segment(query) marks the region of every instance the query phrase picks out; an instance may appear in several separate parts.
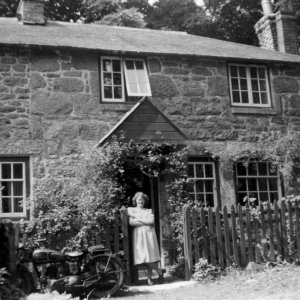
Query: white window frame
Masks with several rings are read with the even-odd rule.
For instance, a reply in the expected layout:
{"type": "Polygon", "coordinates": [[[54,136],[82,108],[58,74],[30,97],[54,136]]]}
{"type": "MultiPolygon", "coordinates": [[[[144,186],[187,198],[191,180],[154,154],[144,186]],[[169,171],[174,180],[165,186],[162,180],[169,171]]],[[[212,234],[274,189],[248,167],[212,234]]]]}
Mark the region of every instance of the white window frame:
{"type": "MultiPolygon", "coordinates": [[[[228,66],[229,80],[230,88],[231,104],[232,106],[247,107],[271,107],[271,98],[270,89],[269,78],[268,69],[265,65],[247,64],[230,63],[228,66]],[[266,86],[266,91],[268,103],[266,104],[258,104],[253,102],[253,93],[251,80],[254,79],[259,81],[258,78],[251,78],[251,73],[249,69],[253,67],[256,68],[264,69],[264,74],[265,74],[264,78],[266,86]],[[237,77],[233,77],[231,73],[231,66],[237,67],[244,67],[246,70],[247,89],[249,102],[247,103],[241,103],[233,102],[233,94],[232,79],[238,79],[239,90],[240,100],[241,98],[241,93],[243,90],[241,89],[240,82],[241,76],[240,78],[238,74],[237,77]]],[[[261,89],[260,84],[258,84],[259,90],[253,92],[258,92],[259,94],[260,100],[261,98],[261,93],[262,93],[261,89]]]]}
{"type": "Polygon", "coordinates": [[[198,161],[190,161],[189,160],[188,165],[193,165],[194,169],[194,177],[192,177],[188,176],[189,185],[191,183],[193,183],[194,192],[193,193],[189,193],[192,198],[193,196],[192,200],[196,203],[198,203],[197,197],[198,193],[200,195],[204,195],[204,207],[210,207],[207,205],[206,196],[208,194],[212,194],[213,196],[213,206],[216,207],[217,205],[217,192],[215,164],[214,162],[198,161]],[[206,192],[205,189],[205,183],[203,186],[203,192],[196,192],[196,183],[197,179],[198,181],[213,180],[213,192],[206,192]],[[196,170],[195,172],[196,165],[203,165],[204,169],[205,170],[205,165],[210,165],[212,168],[212,177],[206,177],[205,171],[204,172],[204,177],[196,177],[196,170]]]}
{"type": "Polygon", "coordinates": [[[237,165],[238,163],[243,164],[242,160],[235,162],[235,170],[237,194],[237,203],[239,203],[239,199],[238,194],[245,193],[247,194],[247,198],[245,202],[240,204],[243,204],[241,205],[251,204],[251,200],[250,200],[252,192],[253,193],[257,193],[258,197],[257,198],[258,205],[262,203],[260,196],[261,196],[260,193],[266,193],[268,194],[268,198],[267,202],[271,203],[270,198],[271,193],[277,193],[278,195],[278,200],[280,200],[282,196],[282,194],[280,182],[280,175],[278,170],[275,171],[277,172],[273,174],[269,174],[270,162],[262,161],[251,161],[248,163],[255,163],[257,166],[257,171],[258,169],[258,164],[266,164],[267,170],[267,174],[265,175],[260,175],[258,171],[256,175],[250,174],[249,176],[249,171],[248,166],[245,167],[246,173],[246,175],[242,175],[238,174],[238,169],[237,165]],[[246,190],[244,191],[238,189],[239,178],[240,179],[245,179],[246,181],[246,190]],[[266,190],[261,190],[259,187],[259,179],[267,179],[267,185],[266,190]],[[250,191],[249,188],[249,179],[255,179],[256,181],[256,190],[250,191]],[[270,184],[269,179],[276,179],[277,187],[277,191],[274,191],[270,189],[270,184]]]}
{"type": "MultiPolygon", "coordinates": [[[[150,84],[145,60],[140,58],[128,58],[130,57],[123,58],[111,56],[102,56],[100,64],[101,66],[100,71],[101,69],[101,90],[102,102],[118,103],[126,101],[125,90],[126,86],[127,95],[135,97],[138,96],[152,96],[150,84]],[[105,98],[104,92],[104,88],[106,85],[104,82],[104,72],[105,74],[103,61],[104,59],[113,60],[119,60],[121,68],[120,72],[121,74],[122,98],[105,98]],[[145,83],[147,87],[147,91],[145,93],[141,92],[140,85],[139,87],[138,77],[136,69],[132,70],[128,70],[126,66],[126,61],[140,61],[143,65],[144,77],[146,81],[145,83]],[[130,85],[129,81],[130,75],[136,78],[137,85],[138,91],[133,93],[130,89],[130,85]]],[[[113,70],[111,73],[114,74],[113,70]]],[[[112,87],[114,86],[112,83],[112,87]]]]}
{"type": "Polygon", "coordinates": [[[0,190],[0,217],[26,217],[26,198],[27,192],[26,171],[26,163],[21,161],[15,160],[4,160],[2,161],[0,157],[0,187],[2,181],[7,182],[22,182],[23,184],[23,191],[22,195],[17,195],[18,199],[22,197],[22,203],[23,211],[21,212],[13,212],[14,210],[14,201],[13,188],[12,191],[12,195],[8,196],[2,196],[2,190],[0,190]],[[10,164],[11,166],[11,170],[12,178],[8,179],[6,178],[2,178],[2,165],[5,164],[10,164]],[[2,203],[2,198],[11,198],[11,202],[12,212],[3,212],[2,203]],[[13,175],[13,165],[16,164],[21,164],[22,166],[22,178],[14,178],[13,175]]]}

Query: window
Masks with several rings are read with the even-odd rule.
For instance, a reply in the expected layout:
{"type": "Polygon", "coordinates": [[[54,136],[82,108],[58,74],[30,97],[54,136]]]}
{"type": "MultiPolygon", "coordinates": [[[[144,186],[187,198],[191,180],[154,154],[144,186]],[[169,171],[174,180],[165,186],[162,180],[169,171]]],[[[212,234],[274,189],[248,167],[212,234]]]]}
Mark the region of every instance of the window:
{"type": "Polygon", "coordinates": [[[139,96],[151,96],[151,93],[148,75],[145,62],[143,59],[124,59],[112,57],[101,57],[101,73],[102,95],[102,102],[125,102],[126,96],[130,96],[134,97],[139,96]]]}
{"type": "Polygon", "coordinates": [[[0,196],[0,217],[22,217],[26,216],[26,209],[25,200],[28,195],[29,191],[29,185],[28,181],[29,177],[28,170],[28,159],[16,158],[0,158],[0,183],[1,187],[0,196]]]}
{"type": "Polygon", "coordinates": [[[189,193],[193,200],[200,206],[209,207],[213,207],[216,202],[216,185],[215,166],[213,162],[209,162],[190,161],[188,164],[188,180],[189,178],[188,189],[189,193]]]}
{"type": "Polygon", "coordinates": [[[237,162],[235,165],[236,178],[237,196],[237,202],[242,205],[246,205],[247,203],[257,205],[263,202],[273,202],[277,200],[281,197],[280,182],[279,174],[277,169],[268,162],[259,162],[253,161],[246,165],[241,162],[237,162]]]}
{"type": "Polygon", "coordinates": [[[230,64],[229,67],[230,87],[231,97],[231,102],[233,106],[271,107],[270,92],[269,85],[267,68],[265,66],[255,65],[250,65],[230,64]]]}

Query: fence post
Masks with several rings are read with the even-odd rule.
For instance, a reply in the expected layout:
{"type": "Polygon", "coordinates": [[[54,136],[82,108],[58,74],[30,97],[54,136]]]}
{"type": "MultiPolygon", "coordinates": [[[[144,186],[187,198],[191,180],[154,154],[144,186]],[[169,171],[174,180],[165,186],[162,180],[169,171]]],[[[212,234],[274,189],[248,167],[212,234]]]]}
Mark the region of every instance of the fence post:
{"type": "Polygon", "coordinates": [[[131,283],[132,278],[131,265],[130,247],[129,242],[130,244],[129,237],[129,230],[127,209],[124,207],[123,206],[120,210],[121,226],[122,231],[123,235],[123,246],[124,252],[125,264],[126,272],[127,276],[125,276],[125,283],[127,284],[131,283]]]}
{"type": "Polygon", "coordinates": [[[187,204],[183,206],[183,225],[184,245],[184,250],[185,270],[185,280],[190,280],[192,269],[192,249],[191,228],[191,222],[190,209],[190,205],[187,204]]]}

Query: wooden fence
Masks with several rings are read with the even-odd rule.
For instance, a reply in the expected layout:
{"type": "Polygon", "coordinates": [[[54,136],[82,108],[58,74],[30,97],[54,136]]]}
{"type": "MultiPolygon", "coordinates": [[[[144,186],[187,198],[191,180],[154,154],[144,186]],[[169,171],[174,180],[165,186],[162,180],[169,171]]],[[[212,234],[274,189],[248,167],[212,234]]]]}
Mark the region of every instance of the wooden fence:
{"type": "MultiPolygon", "coordinates": [[[[103,244],[106,248],[111,249],[114,253],[119,254],[123,261],[124,265],[126,269],[126,282],[129,283],[132,281],[132,264],[130,252],[129,242],[129,230],[127,212],[126,208],[123,208],[115,212],[114,221],[110,225],[108,224],[101,233],[97,234],[96,239],[96,244],[103,244]]],[[[16,269],[16,250],[18,246],[19,242],[26,243],[27,237],[25,233],[20,230],[20,224],[9,220],[3,220],[0,225],[4,228],[4,234],[1,247],[5,247],[7,254],[8,259],[5,265],[10,273],[14,273],[16,269]]],[[[49,247],[55,249],[55,242],[49,247]]]]}
{"type": "Polygon", "coordinates": [[[193,267],[197,263],[201,257],[207,259],[209,263],[223,267],[227,267],[233,264],[244,267],[250,262],[255,262],[260,263],[266,261],[274,261],[277,259],[291,259],[300,258],[300,201],[290,202],[282,202],[271,205],[269,202],[265,208],[262,204],[255,209],[249,207],[233,206],[228,210],[225,205],[222,210],[219,207],[206,209],[193,208],[187,205],[183,207],[184,227],[185,280],[189,280],[192,274],[193,267]]]}

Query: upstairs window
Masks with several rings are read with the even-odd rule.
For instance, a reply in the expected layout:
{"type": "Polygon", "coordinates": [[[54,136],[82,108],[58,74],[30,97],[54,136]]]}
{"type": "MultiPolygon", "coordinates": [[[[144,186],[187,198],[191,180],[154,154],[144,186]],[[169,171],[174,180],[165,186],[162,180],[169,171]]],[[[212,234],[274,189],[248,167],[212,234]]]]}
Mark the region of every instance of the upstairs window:
{"type": "Polygon", "coordinates": [[[28,159],[16,158],[0,158],[0,184],[1,188],[0,193],[0,217],[22,217],[26,216],[26,206],[25,200],[29,193],[29,184],[28,182],[29,178],[28,163],[28,159]]]}
{"type": "Polygon", "coordinates": [[[214,204],[217,203],[216,187],[216,183],[215,166],[213,162],[189,161],[188,164],[188,179],[189,181],[188,185],[188,189],[190,196],[194,202],[199,206],[208,207],[214,207],[214,204]]]}
{"type": "Polygon", "coordinates": [[[136,97],[151,96],[151,92],[149,80],[145,62],[143,59],[131,59],[127,58],[123,59],[114,57],[101,57],[101,70],[102,102],[125,102],[127,97],[136,97]]]}
{"type": "Polygon", "coordinates": [[[248,203],[252,205],[257,205],[263,202],[268,202],[272,203],[277,200],[281,198],[280,180],[279,173],[277,169],[268,162],[253,161],[245,165],[241,162],[237,162],[235,165],[236,178],[237,196],[237,202],[242,205],[246,205],[248,203]]]}
{"type": "Polygon", "coordinates": [[[270,91],[268,77],[268,72],[266,66],[256,65],[252,65],[230,64],[229,67],[230,91],[231,95],[231,102],[233,106],[270,107],[271,103],[270,91]]]}

